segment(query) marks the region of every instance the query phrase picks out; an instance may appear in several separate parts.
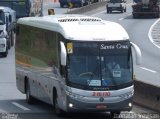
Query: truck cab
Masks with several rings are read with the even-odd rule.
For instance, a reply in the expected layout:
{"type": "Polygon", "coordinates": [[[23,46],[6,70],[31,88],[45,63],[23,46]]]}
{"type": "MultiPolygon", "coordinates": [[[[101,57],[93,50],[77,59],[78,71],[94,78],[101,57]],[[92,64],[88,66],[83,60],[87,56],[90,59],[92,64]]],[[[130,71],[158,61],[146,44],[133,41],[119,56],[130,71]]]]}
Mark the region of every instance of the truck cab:
{"type": "Polygon", "coordinates": [[[111,13],[113,11],[120,11],[121,13],[126,12],[126,1],[124,0],[109,0],[107,3],[106,7],[107,13],[111,13]]]}
{"type": "Polygon", "coordinates": [[[5,27],[5,14],[1,9],[0,11],[0,55],[3,55],[1,56],[6,57],[8,53],[7,41],[6,37],[7,33],[5,29],[4,31],[5,27]]]}
{"type": "Polygon", "coordinates": [[[0,31],[6,34],[2,36],[7,39],[7,48],[10,49],[10,47],[14,45],[14,33],[16,18],[16,12],[10,8],[6,7],[0,7],[0,31]]]}

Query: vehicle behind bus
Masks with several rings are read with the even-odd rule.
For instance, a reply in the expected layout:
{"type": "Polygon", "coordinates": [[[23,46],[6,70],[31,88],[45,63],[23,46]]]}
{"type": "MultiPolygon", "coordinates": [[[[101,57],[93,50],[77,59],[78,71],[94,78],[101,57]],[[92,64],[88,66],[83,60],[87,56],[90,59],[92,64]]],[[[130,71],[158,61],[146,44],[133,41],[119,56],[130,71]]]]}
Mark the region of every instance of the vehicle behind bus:
{"type": "Polygon", "coordinates": [[[0,49],[1,47],[0,53],[1,51],[2,56],[6,57],[8,53],[8,51],[11,47],[12,46],[14,45],[14,34],[16,19],[16,12],[10,8],[6,7],[4,7],[0,6],[0,39],[1,39],[0,43],[1,41],[0,46],[1,46],[0,49]]]}
{"type": "Polygon", "coordinates": [[[3,6],[8,7],[16,11],[17,19],[19,18],[33,16],[42,16],[43,12],[42,10],[43,4],[43,0],[0,0],[0,5],[3,6]]]}
{"type": "Polygon", "coordinates": [[[126,31],[121,26],[116,23],[105,21],[99,18],[79,15],[51,15],[51,16],[24,18],[19,19],[17,23],[16,46],[16,77],[17,87],[21,92],[26,94],[27,103],[33,103],[35,98],[50,104],[53,106],[57,115],[61,115],[63,111],[68,112],[76,112],[74,111],[82,112],[86,111],[93,112],[111,112],[111,115],[118,114],[122,111],[130,111],[132,108],[132,102],[134,93],[133,76],[133,66],[132,47],[135,51],[137,64],[140,63],[141,52],[137,45],[129,41],[129,37],[126,31]]]}
{"type": "Polygon", "coordinates": [[[65,6],[71,7],[70,6],[71,3],[73,7],[81,7],[87,5],[89,5],[87,4],[91,1],[87,0],[59,0],[60,6],[62,8],[65,6]]]}

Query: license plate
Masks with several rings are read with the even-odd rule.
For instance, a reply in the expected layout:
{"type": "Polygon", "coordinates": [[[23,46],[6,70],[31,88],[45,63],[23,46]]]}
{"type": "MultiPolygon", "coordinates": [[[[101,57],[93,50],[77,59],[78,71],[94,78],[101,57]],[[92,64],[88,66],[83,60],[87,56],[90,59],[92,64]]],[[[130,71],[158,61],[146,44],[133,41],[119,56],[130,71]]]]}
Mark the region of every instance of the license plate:
{"type": "Polygon", "coordinates": [[[96,109],[106,109],[108,107],[104,105],[98,105],[97,104],[96,109]]]}

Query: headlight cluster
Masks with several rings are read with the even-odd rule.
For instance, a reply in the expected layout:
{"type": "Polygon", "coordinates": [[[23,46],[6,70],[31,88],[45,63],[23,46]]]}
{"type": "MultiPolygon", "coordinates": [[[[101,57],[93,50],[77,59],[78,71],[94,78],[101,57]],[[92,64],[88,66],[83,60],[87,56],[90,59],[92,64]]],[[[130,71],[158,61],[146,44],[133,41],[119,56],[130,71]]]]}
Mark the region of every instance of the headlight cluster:
{"type": "Polygon", "coordinates": [[[70,97],[74,99],[80,100],[78,99],[83,100],[84,98],[85,97],[74,93],[73,93],[71,88],[67,87],[66,88],[66,94],[70,97]]]}
{"type": "Polygon", "coordinates": [[[127,93],[120,95],[121,98],[123,98],[127,99],[133,96],[134,92],[134,91],[134,90],[127,93]]]}

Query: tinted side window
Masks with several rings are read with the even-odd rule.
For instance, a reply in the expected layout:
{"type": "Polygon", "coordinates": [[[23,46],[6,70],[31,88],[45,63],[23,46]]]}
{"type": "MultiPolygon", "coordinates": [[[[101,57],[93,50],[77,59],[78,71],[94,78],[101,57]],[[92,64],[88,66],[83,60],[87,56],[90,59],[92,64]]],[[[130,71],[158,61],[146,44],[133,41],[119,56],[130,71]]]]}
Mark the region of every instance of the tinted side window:
{"type": "Polygon", "coordinates": [[[38,68],[42,68],[53,67],[53,65],[56,67],[58,67],[58,46],[56,32],[51,31],[38,28],[29,26],[21,25],[20,24],[19,30],[19,34],[16,39],[16,60],[20,63],[26,66],[34,67],[38,68]]]}

